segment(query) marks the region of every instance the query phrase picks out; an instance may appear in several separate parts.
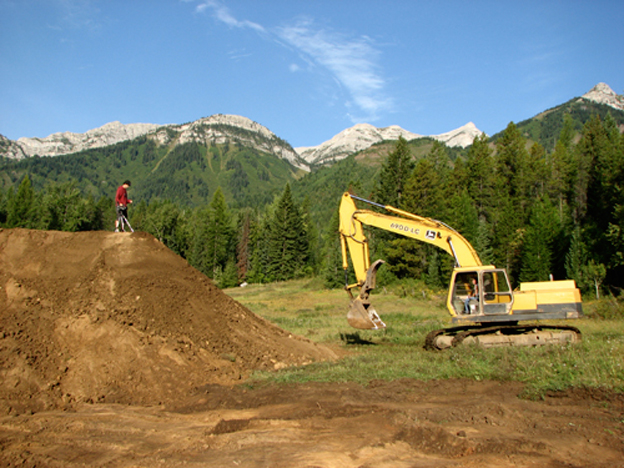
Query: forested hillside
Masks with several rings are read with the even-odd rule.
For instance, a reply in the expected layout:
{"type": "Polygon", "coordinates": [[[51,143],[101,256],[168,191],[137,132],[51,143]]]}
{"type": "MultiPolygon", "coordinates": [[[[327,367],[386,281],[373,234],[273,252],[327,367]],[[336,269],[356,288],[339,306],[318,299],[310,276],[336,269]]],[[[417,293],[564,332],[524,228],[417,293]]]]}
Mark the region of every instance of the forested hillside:
{"type": "MultiPolygon", "coordinates": [[[[552,152],[565,125],[572,128],[576,135],[580,134],[585,123],[589,121],[592,116],[599,116],[603,121],[609,115],[620,128],[624,128],[624,112],[616,110],[609,106],[584,99],[574,98],[566,103],[545,111],[532,118],[519,122],[517,127],[530,145],[536,142],[542,145],[547,152],[552,152]]],[[[503,132],[491,136],[494,143],[502,136],[503,132]]]]}
{"type": "MultiPolygon", "coordinates": [[[[575,279],[585,294],[619,293],[624,285],[624,139],[618,127],[622,115],[594,113],[581,127],[573,113],[550,112],[560,119],[546,130],[538,125],[545,117],[520,125],[511,124],[493,139],[481,135],[468,150],[451,150],[437,141],[426,139],[382,143],[304,176],[286,161],[237,144],[160,146],[145,137],[108,147],[54,158],[30,158],[17,162],[4,160],[0,169],[0,226],[66,230],[112,229],[114,218],[112,199],[116,187],[125,179],[132,179],[130,220],[135,229],[148,231],[224,287],[246,282],[266,282],[320,274],[329,286],[338,286],[344,281],[337,235],[337,209],[341,193],[348,190],[377,202],[441,220],[457,229],[475,246],[484,262],[507,268],[513,282],[569,278],[575,279]],[[559,128],[552,151],[532,139],[552,132],[559,128]]],[[[451,259],[431,247],[370,230],[372,256],[388,260],[379,281],[413,278],[435,287],[444,287],[451,268],[451,259]]]]}
{"type": "MultiPolygon", "coordinates": [[[[319,225],[326,225],[333,213],[338,207],[342,193],[348,189],[363,196],[371,196],[374,189],[379,172],[384,161],[396,148],[396,141],[384,141],[335,163],[331,166],[323,166],[293,183],[293,197],[302,204],[306,199],[310,200],[309,209],[313,221],[319,225]]],[[[413,159],[419,159],[425,157],[432,149],[435,144],[442,145],[434,140],[426,137],[405,142],[413,159]]],[[[462,148],[449,148],[444,146],[452,162],[467,151],[462,148]]]]}
{"type": "Polygon", "coordinates": [[[141,137],[114,145],[58,157],[33,157],[21,160],[4,160],[0,164],[0,187],[15,187],[27,174],[36,190],[43,189],[47,184],[75,181],[82,192],[96,198],[113,196],[118,185],[125,179],[132,179],[135,198],[143,200],[148,203],[153,199],[167,199],[186,206],[199,206],[208,202],[217,187],[221,187],[232,207],[259,207],[271,202],[275,194],[282,190],[285,184],[301,176],[303,172],[295,168],[285,160],[237,143],[213,144],[207,147],[193,142],[176,145],[158,145],[152,139],[141,137]]]}

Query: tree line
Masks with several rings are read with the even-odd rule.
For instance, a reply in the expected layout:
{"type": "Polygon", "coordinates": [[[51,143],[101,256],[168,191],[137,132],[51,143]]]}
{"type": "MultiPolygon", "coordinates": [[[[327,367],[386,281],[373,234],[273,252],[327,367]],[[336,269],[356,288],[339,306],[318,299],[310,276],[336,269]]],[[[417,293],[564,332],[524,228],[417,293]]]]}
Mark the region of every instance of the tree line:
{"type": "MultiPolygon", "coordinates": [[[[374,188],[368,193],[357,193],[379,203],[443,221],[463,234],[477,250],[483,262],[507,268],[513,283],[573,278],[585,294],[620,293],[624,280],[624,140],[614,120],[608,116],[602,119],[596,115],[587,121],[579,135],[569,117],[564,118],[563,127],[552,152],[537,143],[530,144],[512,121],[494,143],[485,135],[476,138],[465,156],[450,157],[448,148],[436,141],[425,156],[414,160],[407,142],[401,137],[374,176],[374,188]]],[[[309,214],[319,208],[306,199],[298,204],[288,183],[274,201],[263,208],[229,209],[221,188],[216,189],[209,204],[193,208],[169,200],[157,199],[132,205],[130,221],[135,229],[149,232],[224,288],[245,282],[270,282],[315,275],[322,276],[327,287],[339,287],[344,283],[338,233],[338,197],[317,225],[309,214]]],[[[0,226],[71,231],[112,229],[115,214],[112,199],[82,195],[75,181],[52,184],[36,192],[26,175],[17,189],[0,190],[0,226]]],[[[370,228],[369,237],[373,257],[387,260],[380,282],[415,277],[433,288],[445,287],[452,268],[452,259],[434,247],[370,228]]],[[[350,187],[340,187],[338,193],[350,187]]]]}

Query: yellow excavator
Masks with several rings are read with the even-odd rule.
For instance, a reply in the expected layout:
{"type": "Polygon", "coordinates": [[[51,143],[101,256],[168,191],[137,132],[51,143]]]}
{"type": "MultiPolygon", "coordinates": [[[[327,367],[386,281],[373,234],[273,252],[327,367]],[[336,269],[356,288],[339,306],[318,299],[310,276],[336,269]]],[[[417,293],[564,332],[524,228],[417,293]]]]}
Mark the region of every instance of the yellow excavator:
{"type": "Polygon", "coordinates": [[[436,246],[450,254],[455,260],[446,303],[448,311],[452,318],[453,327],[433,331],[427,336],[425,346],[429,349],[443,349],[462,344],[473,343],[484,347],[505,346],[526,346],[580,341],[581,334],[577,328],[565,325],[525,324],[539,320],[560,320],[575,319],[583,316],[580,292],[573,280],[522,283],[517,290],[512,291],[506,270],[492,265],[483,265],[475,249],[462,235],[441,221],[423,217],[386,205],[379,204],[344,192],[340,206],[340,236],[347,291],[351,299],[347,320],[352,327],[360,329],[382,329],[386,326],[370,302],[370,293],[375,287],[377,270],[385,261],[380,260],[370,263],[369,248],[363,225],[371,226],[436,246]],[[384,209],[388,214],[356,208],[356,200],[384,209]],[[358,283],[348,284],[349,254],[358,283]],[[358,289],[359,293],[355,296],[353,291],[358,289]]]}

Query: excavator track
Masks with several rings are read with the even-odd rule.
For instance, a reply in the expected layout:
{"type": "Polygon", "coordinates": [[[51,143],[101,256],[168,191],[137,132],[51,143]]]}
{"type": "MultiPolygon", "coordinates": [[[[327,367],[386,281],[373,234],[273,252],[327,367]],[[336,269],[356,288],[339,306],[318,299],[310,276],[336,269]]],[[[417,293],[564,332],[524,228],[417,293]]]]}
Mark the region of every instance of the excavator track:
{"type": "Polygon", "coordinates": [[[485,348],[507,346],[537,346],[549,344],[564,344],[577,342],[581,340],[581,332],[576,327],[568,326],[544,325],[531,324],[515,325],[506,324],[493,326],[488,325],[480,326],[464,326],[434,330],[426,336],[425,348],[429,350],[442,350],[462,345],[471,344],[477,345],[485,348]]]}

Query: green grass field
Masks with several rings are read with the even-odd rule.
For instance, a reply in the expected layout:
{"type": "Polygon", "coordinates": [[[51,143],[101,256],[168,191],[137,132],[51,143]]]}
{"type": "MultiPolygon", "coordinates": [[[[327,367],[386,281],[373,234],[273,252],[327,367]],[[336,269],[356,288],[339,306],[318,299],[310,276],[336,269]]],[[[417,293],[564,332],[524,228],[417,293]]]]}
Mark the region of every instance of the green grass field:
{"type": "Polygon", "coordinates": [[[428,331],[452,325],[444,304],[444,291],[438,295],[413,287],[374,291],[372,303],[388,327],[381,331],[356,330],[347,325],[348,296],[343,290],[325,290],[317,280],[298,280],[287,282],[227,289],[223,291],[254,312],[288,331],[343,351],[345,356],[336,362],[312,364],[304,367],[285,369],[276,373],[256,373],[251,380],[281,382],[331,381],[339,382],[353,381],[365,384],[374,379],[392,380],[403,378],[413,378],[422,380],[460,378],[480,380],[519,381],[525,384],[525,397],[540,397],[549,391],[577,387],[601,388],[624,392],[624,316],[621,308],[604,303],[584,303],[585,318],[565,323],[581,329],[583,340],[575,345],[484,349],[474,346],[463,346],[440,352],[426,351],[423,347],[428,331]]]}

